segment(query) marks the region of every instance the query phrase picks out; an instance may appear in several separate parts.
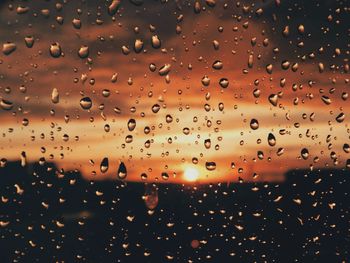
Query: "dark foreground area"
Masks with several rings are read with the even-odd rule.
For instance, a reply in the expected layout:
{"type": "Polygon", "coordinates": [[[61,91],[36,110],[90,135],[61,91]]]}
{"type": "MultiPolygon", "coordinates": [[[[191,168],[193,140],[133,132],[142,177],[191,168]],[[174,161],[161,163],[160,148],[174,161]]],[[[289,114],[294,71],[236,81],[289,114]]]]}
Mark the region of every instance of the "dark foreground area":
{"type": "Polygon", "coordinates": [[[261,183],[244,183],[189,186],[166,184],[127,183],[120,181],[109,181],[91,182],[85,181],[77,171],[62,173],[58,172],[54,164],[32,164],[24,168],[17,161],[0,168],[0,246],[1,262],[183,262],[350,262],[350,202],[349,193],[350,185],[350,172],[343,170],[291,171],[286,174],[286,180],[283,184],[261,183]]]}

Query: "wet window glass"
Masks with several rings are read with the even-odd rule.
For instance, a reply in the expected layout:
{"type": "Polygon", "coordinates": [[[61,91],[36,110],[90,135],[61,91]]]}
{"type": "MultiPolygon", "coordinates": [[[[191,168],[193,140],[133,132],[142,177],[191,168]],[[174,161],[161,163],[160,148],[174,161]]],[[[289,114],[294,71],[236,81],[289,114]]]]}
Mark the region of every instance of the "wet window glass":
{"type": "Polygon", "coordinates": [[[349,66],[350,6],[348,0],[252,0],[232,1],[210,0],[102,0],[5,0],[0,2],[0,256],[5,262],[348,262],[350,258],[350,187],[349,66]]]}

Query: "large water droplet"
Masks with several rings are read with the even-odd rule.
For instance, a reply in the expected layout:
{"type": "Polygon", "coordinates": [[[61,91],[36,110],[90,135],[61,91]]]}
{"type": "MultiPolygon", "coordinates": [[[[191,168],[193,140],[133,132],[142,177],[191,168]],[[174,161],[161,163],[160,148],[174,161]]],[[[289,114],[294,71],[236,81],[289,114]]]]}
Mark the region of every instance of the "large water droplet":
{"type": "Polygon", "coordinates": [[[344,121],[345,119],[345,115],[342,111],[341,113],[337,115],[336,120],[339,124],[340,123],[344,121]]]}
{"type": "Polygon", "coordinates": [[[61,56],[62,51],[59,43],[56,42],[56,43],[51,44],[50,48],[49,50],[52,57],[57,58],[61,56]]]}
{"type": "Polygon", "coordinates": [[[126,178],[127,176],[127,170],[125,164],[122,162],[121,161],[118,168],[117,175],[118,179],[121,179],[122,180],[126,178]]]}
{"type": "Polygon", "coordinates": [[[134,45],[134,49],[136,53],[140,53],[142,51],[144,43],[143,42],[141,39],[136,39],[134,45]]]}
{"type": "Polygon", "coordinates": [[[227,78],[221,78],[219,81],[219,85],[223,88],[227,88],[229,86],[229,82],[227,78]]]}
{"type": "Polygon", "coordinates": [[[134,119],[130,119],[128,122],[127,126],[129,131],[133,131],[135,129],[136,125],[136,120],[134,119]]]}
{"type": "Polygon", "coordinates": [[[121,4],[121,0],[113,0],[109,6],[108,7],[108,14],[112,16],[115,15],[115,14],[118,10],[119,9],[121,4]]]}
{"type": "Polygon", "coordinates": [[[109,161],[107,157],[105,157],[101,162],[100,167],[100,171],[103,173],[107,172],[109,168],[109,161]]]}
{"type": "Polygon", "coordinates": [[[214,61],[214,63],[212,64],[212,68],[216,70],[219,70],[223,68],[223,63],[219,60],[218,60],[214,61]]]}
{"type": "Polygon", "coordinates": [[[308,149],[304,148],[301,150],[301,155],[304,160],[308,159],[309,155],[309,153],[308,149]]]}
{"type": "Polygon", "coordinates": [[[87,110],[91,108],[92,106],[92,101],[89,97],[85,97],[81,99],[80,102],[80,106],[85,110],[87,110]]]}
{"type": "Polygon", "coordinates": [[[26,46],[29,48],[32,48],[34,44],[34,40],[35,41],[33,36],[28,36],[24,38],[26,46]]]}
{"type": "Polygon", "coordinates": [[[158,104],[154,104],[152,107],[152,112],[154,113],[158,113],[160,109],[160,105],[158,104]]]}
{"type": "Polygon", "coordinates": [[[214,162],[206,162],[205,167],[206,165],[206,169],[209,171],[212,171],[216,169],[216,163],[214,162]]]}
{"type": "Polygon", "coordinates": [[[82,45],[78,51],[78,56],[83,59],[88,57],[89,55],[89,47],[85,45],[82,45]]]}
{"type": "Polygon", "coordinates": [[[162,66],[159,70],[159,72],[158,72],[160,76],[162,76],[166,75],[170,72],[171,66],[170,64],[166,64],[162,66]]]}
{"type": "Polygon", "coordinates": [[[276,144],[276,140],[275,136],[271,133],[269,133],[268,136],[268,144],[271,146],[275,146],[276,144]]]}
{"type": "Polygon", "coordinates": [[[53,88],[51,95],[51,99],[54,104],[55,102],[55,104],[59,102],[59,94],[57,89],[55,88],[53,88]]]}
{"type": "Polygon", "coordinates": [[[4,43],[3,46],[2,51],[4,55],[9,55],[17,49],[15,48],[17,48],[15,43],[9,42],[8,43],[4,43]]]}
{"type": "Polygon", "coordinates": [[[151,39],[151,43],[153,48],[157,49],[161,47],[161,41],[157,35],[153,35],[151,39]]]}
{"type": "Polygon", "coordinates": [[[4,110],[11,110],[13,107],[13,103],[7,100],[3,99],[1,99],[0,103],[0,107],[4,110]]]}
{"type": "Polygon", "coordinates": [[[254,119],[251,119],[250,124],[251,129],[255,130],[259,128],[259,125],[258,120],[254,119]]]}
{"type": "Polygon", "coordinates": [[[278,95],[276,94],[272,94],[270,95],[269,95],[268,99],[270,103],[274,106],[277,106],[278,102],[278,95]]]}

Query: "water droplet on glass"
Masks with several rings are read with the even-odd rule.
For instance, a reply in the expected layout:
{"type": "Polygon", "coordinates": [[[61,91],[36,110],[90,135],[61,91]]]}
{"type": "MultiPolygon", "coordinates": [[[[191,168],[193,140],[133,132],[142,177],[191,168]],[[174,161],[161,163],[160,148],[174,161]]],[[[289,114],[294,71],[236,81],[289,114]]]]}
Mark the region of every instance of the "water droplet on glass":
{"type": "Polygon", "coordinates": [[[212,64],[212,68],[216,70],[219,70],[223,68],[223,63],[219,60],[218,60],[214,61],[214,63],[212,64]]]}
{"type": "Polygon", "coordinates": [[[136,125],[136,120],[134,119],[130,119],[128,122],[127,126],[129,131],[133,131],[135,129],[136,125]]]}
{"type": "Polygon", "coordinates": [[[91,108],[92,106],[92,101],[89,97],[85,97],[81,99],[80,102],[80,106],[85,110],[87,110],[91,108]]]}
{"type": "Polygon", "coordinates": [[[15,43],[9,42],[8,43],[4,43],[3,46],[2,51],[4,55],[9,55],[17,49],[15,48],[17,48],[15,43]]]}
{"type": "Polygon", "coordinates": [[[127,170],[125,164],[122,162],[121,161],[118,168],[117,175],[118,179],[121,179],[122,180],[126,178],[127,176],[127,170]]]}
{"type": "Polygon", "coordinates": [[[142,51],[144,43],[143,42],[141,39],[136,39],[134,45],[134,49],[136,53],[140,53],[142,51]]]}
{"type": "Polygon", "coordinates": [[[275,146],[276,144],[276,140],[275,136],[271,133],[269,133],[268,136],[268,144],[271,146],[275,146]]]}
{"type": "Polygon", "coordinates": [[[11,110],[13,107],[13,103],[7,100],[3,99],[1,99],[0,103],[0,107],[4,110],[11,110]]]}
{"type": "Polygon", "coordinates": [[[345,119],[345,115],[343,112],[341,113],[338,115],[337,114],[336,120],[339,124],[340,123],[344,121],[345,119]]]}
{"type": "Polygon", "coordinates": [[[53,88],[51,95],[51,99],[54,104],[58,103],[59,101],[59,94],[57,89],[55,88],[53,88]]]}
{"type": "Polygon", "coordinates": [[[153,48],[157,49],[161,47],[161,41],[157,35],[153,35],[151,39],[151,43],[153,48]]]}
{"type": "Polygon", "coordinates": [[[62,51],[59,43],[56,42],[56,43],[51,44],[50,48],[49,50],[52,57],[57,58],[61,56],[62,51]]]}
{"type": "Polygon", "coordinates": [[[34,37],[32,36],[28,36],[24,38],[26,46],[29,48],[32,48],[34,44],[34,37]]]}
{"type": "Polygon", "coordinates": [[[108,7],[108,14],[112,16],[115,15],[115,14],[118,10],[119,9],[121,4],[121,0],[112,0],[111,4],[108,7]]]}
{"type": "Polygon", "coordinates": [[[78,56],[83,59],[88,57],[89,55],[89,47],[85,45],[82,45],[78,51],[78,56]]]}
{"type": "Polygon", "coordinates": [[[309,155],[309,153],[308,149],[304,148],[301,150],[301,155],[304,160],[308,159],[309,155]]]}
{"type": "Polygon", "coordinates": [[[159,70],[159,72],[158,72],[160,76],[162,76],[166,75],[170,72],[171,66],[170,64],[166,64],[162,66],[159,70]]]}
{"type": "Polygon", "coordinates": [[[255,130],[259,128],[259,125],[258,120],[254,119],[251,119],[250,124],[251,129],[255,130]]]}
{"type": "Polygon", "coordinates": [[[109,167],[109,161],[107,157],[105,157],[101,162],[100,167],[100,171],[103,173],[107,172],[109,167]]]}
{"type": "Polygon", "coordinates": [[[216,169],[216,163],[214,162],[206,162],[205,167],[206,165],[206,169],[209,171],[212,171],[216,169]]]}
{"type": "Polygon", "coordinates": [[[154,113],[158,113],[160,109],[160,105],[158,104],[154,104],[152,107],[152,112],[154,113]]]}
{"type": "Polygon", "coordinates": [[[278,95],[276,94],[272,94],[270,95],[269,95],[268,99],[270,103],[274,106],[277,106],[278,102],[278,95]]]}
{"type": "Polygon", "coordinates": [[[223,88],[227,88],[229,86],[229,82],[227,78],[221,78],[219,81],[219,85],[223,88]]]}

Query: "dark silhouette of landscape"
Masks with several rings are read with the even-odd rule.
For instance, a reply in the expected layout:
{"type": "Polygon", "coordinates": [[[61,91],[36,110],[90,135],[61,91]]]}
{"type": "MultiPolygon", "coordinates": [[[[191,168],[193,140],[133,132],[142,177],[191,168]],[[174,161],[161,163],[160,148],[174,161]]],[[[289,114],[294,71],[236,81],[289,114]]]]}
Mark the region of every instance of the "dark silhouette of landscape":
{"type": "Polygon", "coordinates": [[[131,183],[118,180],[110,181],[86,181],[78,171],[59,172],[54,163],[32,163],[24,167],[18,162],[7,162],[5,167],[0,168],[0,195],[2,199],[0,203],[0,246],[1,262],[182,262],[331,262],[347,262],[350,258],[349,251],[350,245],[349,212],[350,204],[349,191],[350,187],[348,170],[323,169],[319,170],[292,170],[287,173],[285,182],[279,184],[267,182],[196,185],[157,184],[159,203],[153,212],[146,207],[143,197],[147,183],[131,183]],[[190,246],[193,240],[199,241],[199,247],[190,246]]]}

